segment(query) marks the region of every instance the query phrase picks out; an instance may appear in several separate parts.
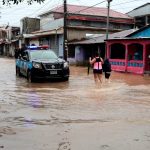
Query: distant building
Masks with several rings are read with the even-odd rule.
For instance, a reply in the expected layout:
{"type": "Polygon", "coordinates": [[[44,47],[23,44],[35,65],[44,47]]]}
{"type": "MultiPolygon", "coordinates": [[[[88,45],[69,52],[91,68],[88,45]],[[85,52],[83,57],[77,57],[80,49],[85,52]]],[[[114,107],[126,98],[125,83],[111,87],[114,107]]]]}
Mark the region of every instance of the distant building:
{"type": "Polygon", "coordinates": [[[136,27],[140,28],[145,26],[149,24],[150,24],[150,3],[147,3],[143,5],[139,7],[138,7],[127,13],[127,14],[135,19],[135,27],[136,27]]]}
{"type": "Polygon", "coordinates": [[[148,25],[128,35],[124,38],[111,38],[106,42],[107,48],[107,58],[109,58],[112,65],[112,70],[117,71],[128,72],[140,74],[144,74],[146,73],[150,74],[150,25],[148,25]]]}
{"type": "MultiPolygon", "coordinates": [[[[86,38],[86,34],[103,34],[106,32],[107,12],[107,8],[94,7],[88,8],[87,6],[67,5],[67,32],[68,42],[76,40],[81,40],[86,38]]],[[[40,30],[32,32],[32,33],[25,36],[26,40],[30,41],[30,44],[35,43],[47,45],[56,52],[58,56],[63,56],[63,22],[64,13],[63,6],[62,6],[55,8],[44,13],[40,15],[39,14],[40,20],[40,30]]],[[[126,14],[123,14],[119,12],[113,11],[115,10],[110,10],[110,28],[109,32],[112,33],[133,28],[134,24],[134,19],[126,14]]],[[[68,53],[71,58],[75,55],[75,47],[69,47],[68,53]]]]}
{"type": "MultiPolygon", "coordinates": [[[[105,51],[106,45],[105,39],[106,41],[106,36],[105,34],[100,36],[90,38],[85,40],[75,41],[69,43],[69,47],[75,47],[75,53],[72,57],[71,61],[72,61],[76,64],[85,64],[89,61],[89,57],[94,56],[97,51],[99,52],[101,57],[104,59],[105,59],[105,53],[106,55],[105,51]]],[[[138,30],[136,29],[128,29],[130,30],[125,30],[123,31],[110,34],[109,35],[109,39],[122,39],[138,30]]]]}
{"type": "Polygon", "coordinates": [[[37,18],[33,18],[25,17],[21,19],[20,22],[21,25],[19,26],[21,26],[20,30],[21,34],[30,34],[30,33],[35,31],[40,30],[40,19],[37,18]]]}
{"type": "Polygon", "coordinates": [[[7,32],[2,26],[0,29],[0,55],[3,55],[4,51],[4,47],[7,36],[7,32]]]}
{"type": "Polygon", "coordinates": [[[20,28],[18,27],[11,26],[7,25],[5,28],[5,26],[1,28],[0,29],[0,55],[10,56],[14,56],[15,52],[15,48],[19,46],[19,41],[17,37],[20,33],[20,28]]]}
{"type": "Polygon", "coordinates": [[[22,44],[26,44],[26,45],[30,44],[30,40],[28,38],[26,40],[26,37],[28,37],[31,33],[35,31],[40,30],[40,19],[36,18],[25,17],[21,19],[20,22],[20,35],[18,36],[19,40],[19,48],[20,46],[20,49],[22,44]]]}
{"type": "MultiPolygon", "coordinates": [[[[86,34],[103,34],[106,32],[107,12],[107,8],[95,7],[88,8],[87,6],[67,5],[67,11],[68,15],[67,19],[68,39],[68,41],[75,40],[75,39],[80,40],[86,37],[86,34]]],[[[64,8],[65,7],[62,6],[55,8],[40,15],[39,16],[41,20],[40,21],[40,29],[42,30],[46,30],[57,29],[64,26],[63,25],[64,8]]],[[[110,18],[109,22],[110,22],[109,26],[110,28],[109,32],[112,33],[116,32],[133,28],[134,22],[133,18],[128,16],[128,15],[117,12],[113,10],[110,10],[110,18]]]]}

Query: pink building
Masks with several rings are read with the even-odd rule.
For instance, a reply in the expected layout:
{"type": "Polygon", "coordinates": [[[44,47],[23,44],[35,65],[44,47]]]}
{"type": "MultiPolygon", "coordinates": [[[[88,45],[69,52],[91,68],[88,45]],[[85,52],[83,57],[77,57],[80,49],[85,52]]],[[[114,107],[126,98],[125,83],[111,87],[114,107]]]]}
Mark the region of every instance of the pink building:
{"type": "Polygon", "coordinates": [[[106,41],[107,51],[106,49],[107,58],[109,58],[112,65],[112,70],[117,71],[130,72],[138,74],[150,73],[150,25],[148,25],[136,31],[129,35],[125,38],[121,39],[110,39],[106,41]]]}

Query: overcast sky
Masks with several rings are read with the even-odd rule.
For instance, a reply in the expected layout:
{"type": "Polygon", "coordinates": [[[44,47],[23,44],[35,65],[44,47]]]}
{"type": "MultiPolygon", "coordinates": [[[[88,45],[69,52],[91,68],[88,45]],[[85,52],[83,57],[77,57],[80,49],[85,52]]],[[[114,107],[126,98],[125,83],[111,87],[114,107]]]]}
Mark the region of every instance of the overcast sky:
{"type": "MultiPolygon", "coordinates": [[[[45,0],[45,2],[41,4],[34,3],[31,5],[27,5],[26,0],[24,0],[25,2],[18,5],[13,5],[9,6],[5,5],[2,5],[2,0],[0,0],[0,25],[6,25],[8,24],[12,26],[20,26],[20,19],[22,19],[24,17],[36,17],[41,13],[49,10],[53,8],[63,4],[63,0],[45,0]]],[[[111,9],[112,9],[119,12],[126,13],[144,4],[149,2],[150,0],[113,0],[111,3],[111,9]]],[[[107,0],[68,0],[67,1],[68,4],[81,5],[88,6],[92,6],[96,4],[96,7],[106,7],[107,5],[107,0]],[[98,3],[101,3],[100,5],[98,3]],[[102,1],[106,1],[104,2],[102,1]]]]}

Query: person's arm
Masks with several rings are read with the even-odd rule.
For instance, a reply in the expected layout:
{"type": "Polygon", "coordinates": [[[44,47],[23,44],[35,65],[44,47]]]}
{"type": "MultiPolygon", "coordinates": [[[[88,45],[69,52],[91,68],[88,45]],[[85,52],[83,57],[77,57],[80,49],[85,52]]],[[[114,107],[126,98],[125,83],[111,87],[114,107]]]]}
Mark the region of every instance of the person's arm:
{"type": "Polygon", "coordinates": [[[92,60],[90,56],[89,61],[89,62],[91,65],[95,63],[96,59],[94,57],[92,60]]]}
{"type": "Polygon", "coordinates": [[[89,76],[90,68],[90,63],[88,61],[88,68],[87,73],[89,76]]]}
{"type": "Polygon", "coordinates": [[[103,65],[104,63],[104,62],[102,58],[100,56],[100,59],[102,63],[103,65]]]}

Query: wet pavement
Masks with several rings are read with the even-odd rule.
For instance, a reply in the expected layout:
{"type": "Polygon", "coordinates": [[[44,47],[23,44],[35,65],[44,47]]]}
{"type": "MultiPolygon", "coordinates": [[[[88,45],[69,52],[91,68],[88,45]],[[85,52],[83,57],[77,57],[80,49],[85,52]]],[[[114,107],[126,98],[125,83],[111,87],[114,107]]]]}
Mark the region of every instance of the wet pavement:
{"type": "Polygon", "coordinates": [[[68,82],[52,82],[28,83],[24,77],[19,78],[15,76],[15,59],[0,58],[0,64],[1,68],[0,73],[1,77],[0,78],[0,149],[7,150],[149,150],[150,148],[150,76],[145,76],[113,72],[111,78],[111,82],[107,83],[103,82],[101,86],[96,86],[94,82],[92,72],[87,76],[87,68],[83,67],[71,67],[71,75],[68,82]]]}

